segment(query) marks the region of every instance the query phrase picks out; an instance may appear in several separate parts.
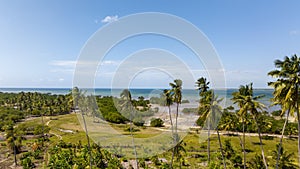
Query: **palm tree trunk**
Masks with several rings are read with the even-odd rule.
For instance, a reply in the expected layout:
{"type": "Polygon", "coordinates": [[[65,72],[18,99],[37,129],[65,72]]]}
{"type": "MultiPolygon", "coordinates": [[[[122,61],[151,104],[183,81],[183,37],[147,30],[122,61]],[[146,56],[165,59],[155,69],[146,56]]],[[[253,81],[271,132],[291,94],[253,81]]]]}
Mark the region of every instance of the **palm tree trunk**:
{"type": "Polygon", "coordinates": [[[172,131],[172,137],[174,133],[173,129],[174,130],[172,118],[171,112],[171,108],[172,107],[168,106],[169,111],[168,109],[169,113],[170,122],[172,131]]]}
{"type": "Polygon", "coordinates": [[[15,138],[14,133],[14,129],[13,127],[12,132],[13,145],[14,157],[14,162],[16,167],[17,165],[17,160],[16,156],[17,152],[16,153],[17,149],[16,151],[15,139],[14,136],[15,138]]]}
{"type": "MultiPolygon", "coordinates": [[[[173,163],[173,162],[175,154],[175,150],[177,143],[178,139],[177,130],[177,123],[178,115],[179,103],[177,103],[176,110],[175,125],[175,136],[173,133],[175,147],[173,149],[171,163],[171,169],[173,166],[172,167],[173,163]]],[[[171,119],[171,115],[170,113],[170,117],[171,119]]]]}
{"type": "MultiPolygon", "coordinates": [[[[136,168],[139,169],[139,165],[138,161],[136,148],[134,138],[132,132],[133,127],[132,123],[133,119],[132,114],[133,111],[131,106],[130,105],[129,111],[130,109],[130,133],[132,138],[132,142],[134,150],[136,164],[136,168]]],[[[131,105],[132,104],[131,99],[130,100],[131,105]]]]}
{"type": "Polygon", "coordinates": [[[44,125],[43,112],[42,115],[42,147],[44,147],[44,125]]]}
{"type": "Polygon", "coordinates": [[[298,124],[298,163],[300,169],[300,119],[298,105],[297,103],[296,106],[297,104],[296,109],[298,124]]]}
{"type": "Polygon", "coordinates": [[[175,152],[175,148],[174,146],[172,153],[172,157],[170,165],[170,168],[173,169],[173,163],[175,152]]]}
{"type": "MultiPolygon", "coordinates": [[[[169,116],[171,125],[172,133],[172,137],[175,145],[174,131],[174,129],[172,119],[171,112],[171,108],[172,107],[168,106],[169,112],[169,116]]],[[[173,168],[173,164],[174,156],[175,152],[173,148],[171,163],[170,162],[170,167],[173,168]]]]}
{"type": "Polygon", "coordinates": [[[243,161],[244,165],[244,169],[246,169],[246,159],[245,144],[245,126],[244,117],[242,117],[242,121],[243,135],[243,144],[242,145],[243,153],[244,163],[243,161]]]}
{"type": "Polygon", "coordinates": [[[207,124],[208,122],[208,143],[207,147],[208,159],[208,166],[210,163],[210,121],[209,118],[207,124]]]}
{"type": "Polygon", "coordinates": [[[266,169],[268,169],[268,167],[265,156],[262,142],[261,133],[260,128],[257,121],[255,117],[253,116],[254,121],[255,121],[258,132],[260,143],[260,149],[261,147],[263,161],[266,169]]]}
{"type": "Polygon", "coordinates": [[[279,165],[279,161],[281,154],[280,153],[281,151],[283,138],[285,129],[288,122],[289,115],[290,113],[290,109],[288,109],[287,116],[283,127],[280,139],[280,141],[278,149],[278,153],[276,161],[276,169],[278,169],[279,165]]]}
{"type": "Polygon", "coordinates": [[[178,111],[179,107],[179,103],[178,102],[176,108],[176,112],[175,125],[175,132],[177,135],[177,123],[178,117],[178,113],[179,109],[178,111]]]}
{"type": "Polygon", "coordinates": [[[217,130],[218,139],[221,153],[224,167],[224,169],[226,169],[226,164],[224,156],[224,154],[222,146],[222,142],[221,141],[219,131],[217,126],[216,130],[217,130]]]}
{"type": "Polygon", "coordinates": [[[296,97],[295,95],[296,105],[296,111],[298,123],[298,163],[300,169],[300,118],[299,114],[298,99],[298,93],[299,95],[298,90],[298,83],[296,86],[295,92],[296,90],[296,97]]]}
{"type": "Polygon", "coordinates": [[[85,119],[83,112],[81,113],[83,120],[84,126],[87,140],[88,144],[88,148],[90,159],[90,169],[92,169],[92,154],[91,150],[90,141],[88,134],[88,131],[85,119]]]}

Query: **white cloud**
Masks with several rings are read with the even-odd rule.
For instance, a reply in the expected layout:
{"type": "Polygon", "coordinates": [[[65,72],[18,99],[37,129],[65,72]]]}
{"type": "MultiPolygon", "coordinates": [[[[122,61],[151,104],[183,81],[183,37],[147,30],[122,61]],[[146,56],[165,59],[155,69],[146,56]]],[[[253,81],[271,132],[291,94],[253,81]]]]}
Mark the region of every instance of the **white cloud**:
{"type": "Polygon", "coordinates": [[[119,61],[105,60],[107,61],[102,61],[100,65],[118,65],[119,63],[119,61]]]}
{"type": "Polygon", "coordinates": [[[298,30],[293,30],[288,33],[291,35],[300,35],[300,31],[298,30]]]}
{"type": "Polygon", "coordinates": [[[64,60],[56,60],[51,62],[50,61],[50,65],[58,66],[65,67],[75,67],[76,63],[76,61],[64,60]]]}
{"type": "MultiPolygon", "coordinates": [[[[88,61],[64,60],[54,60],[49,63],[49,65],[52,65],[53,67],[50,71],[50,72],[59,73],[74,73],[76,66],[78,66],[82,68],[86,68],[96,66],[94,65],[99,63],[98,62],[88,61]]],[[[100,63],[100,66],[115,66],[119,64],[121,62],[119,61],[109,60],[105,60],[100,63]]],[[[109,68],[110,67],[105,67],[105,69],[109,68]]]]}
{"type": "Polygon", "coordinates": [[[110,23],[118,20],[118,15],[114,15],[116,16],[107,16],[103,19],[100,21],[103,23],[110,23]]]}

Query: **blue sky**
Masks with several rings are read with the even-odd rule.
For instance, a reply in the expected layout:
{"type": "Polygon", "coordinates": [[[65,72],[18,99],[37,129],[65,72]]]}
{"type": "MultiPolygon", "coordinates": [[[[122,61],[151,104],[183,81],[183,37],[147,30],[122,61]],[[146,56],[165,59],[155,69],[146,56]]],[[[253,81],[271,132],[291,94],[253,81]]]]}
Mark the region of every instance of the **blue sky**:
{"type": "MultiPolygon", "coordinates": [[[[72,87],[74,67],[80,52],[87,40],[98,30],[111,21],[115,21],[127,15],[144,12],[159,12],[173,14],[190,22],[200,29],[209,39],[218,53],[226,75],[227,88],[235,88],[242,84],[254,82],[254,87],[261,88],[267,87],[266,83],[272,79],[266,73],[274,68],[273,61],[294,54],[300,55],[300,17],[298,9],[300,5],[300,1],[293,0],[287,1],[272,0],[262,1],[257,0],[249,1],[237,1],[231,0],[221,1],[167,1],[163,0],[135,1],[116,1],[112,0],[106,1],[77,1],[65,0],[44,1],[30,0],[26,1],[2,0],[0,6],[0,87],[72,87]]],[[[99,69],[95,79],[96,87],[109,87],[114,73],[123,59],[134,52],[147,48],[160,48],[171,52],[177,55],[195,72],[195,76],[206,75],[201,72],[204,68],[202,64],[196,64],[191,57],[193,53],[174,40],[159,36],[151,35],[131,38],[116,46],[106,57],[99,69]]],[[[132,81],[132,87],[166,87],[168,81],[172,80],[164,73],[150,71],[138,77],[132,81]]]]}

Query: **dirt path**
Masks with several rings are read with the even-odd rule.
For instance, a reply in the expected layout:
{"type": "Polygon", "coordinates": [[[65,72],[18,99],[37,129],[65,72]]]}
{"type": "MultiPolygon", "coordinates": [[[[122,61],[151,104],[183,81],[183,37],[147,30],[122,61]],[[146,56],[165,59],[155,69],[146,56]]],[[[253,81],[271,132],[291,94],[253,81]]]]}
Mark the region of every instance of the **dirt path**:
{"type": "MultiPolygon", "coordinates": [[[[219,131],[220,135],[231,135],[242,136],[243,134],[242,132],[238,132],[226,131],[219,131]]],[[[261,136],[269,136],[274,137],[281,138],[281,135],[279,134],[273,134],[265,133],[261,133],[261,136]]],[[[258,133],[245,133],[245,136],[258,137],[258,133]]],[[[171,132],[171,130],[170,129],[160,128],[156,128],[154,127],[153,129],[161,131],[167,131],[171,132]]],[[[289,136],[284,135],[283,138],[288,138],[292,137],[296,138],[299,137],[295,135],[289,136]]],[[[198,128],[200,133],[207,133],[207,130],[201,130],[201,128],[198,128]]],[[[214,129],[214,131],[210,131],[212,135],[217,135],[217,133],[214,129]]],[[[186,131],[188,131],[187,129],[186,131]]]]}
{"type": "MultiPolygon", "coordinates": [[[[51,129],[49,133],[55,135],[57,137],[58,137],[59,140],[62,140],[62,136],[53,132],[51,132],[51,129]]],[[[49,125],[49,123],[53,120],[49,120],[46,124],[48,127],[49,125]]]]}

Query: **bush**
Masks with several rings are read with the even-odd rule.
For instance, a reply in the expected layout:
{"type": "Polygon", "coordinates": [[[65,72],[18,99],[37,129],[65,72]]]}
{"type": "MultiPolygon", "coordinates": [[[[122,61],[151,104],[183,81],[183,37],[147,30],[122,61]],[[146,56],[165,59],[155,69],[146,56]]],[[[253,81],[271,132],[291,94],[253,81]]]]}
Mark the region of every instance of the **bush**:
{"type": "Polygon", "coordinates": [[[137,128],[132,127],[132,129],[130,126],[124,129],[125,132],[136,132],[141,131],[137,128]]]}
{"type": "Polygon", "coordinates": [[[143,120],[134,120],[133,123],[135,126],[144,126],[145,121],[143,120]]]}
{"type": "Polygon", "coordinates": [[[153,127],[163,127],[164,125],[162,124],[164,124],[163,120],[159,118],[154,118],[156,119],[152,119],[150,123],[150,126],[153,127]]]}

